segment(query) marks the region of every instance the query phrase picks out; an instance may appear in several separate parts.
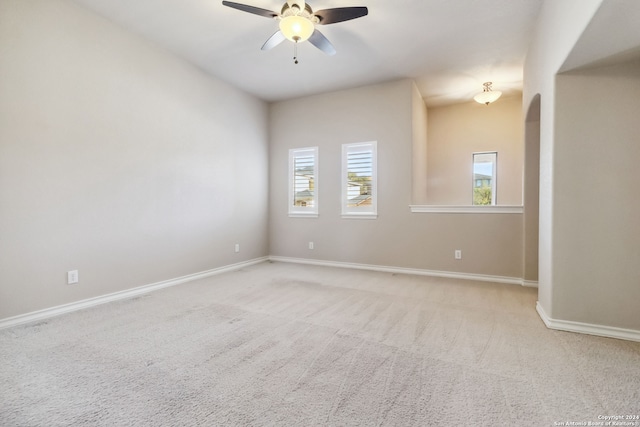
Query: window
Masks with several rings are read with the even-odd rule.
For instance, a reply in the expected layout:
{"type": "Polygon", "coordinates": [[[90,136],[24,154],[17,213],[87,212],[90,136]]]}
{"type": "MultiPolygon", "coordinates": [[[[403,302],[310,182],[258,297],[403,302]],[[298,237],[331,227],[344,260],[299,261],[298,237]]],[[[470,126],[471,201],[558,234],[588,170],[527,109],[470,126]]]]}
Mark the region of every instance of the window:
{"type": "Polygon", "coordinates": [[[355,217],[376,218],[377,214],[377,142],[368,142],[366,143],[344,144],[342,147],[342,216],[348,218],[355,217]]]}
{"type": "Polygon", "coordinates": [[[289,216],[318,217],[318,201],[317,197],[318,185],[317,173],[318,169],[318,147],[309,147],[311,148],[293,149],[289,149],[289,209],[288,207],[289,216]]]}
{"type": "Polygon", "coordinates": [[[496,205],[496,182],[497,152],[487,152],[483,153],[473,153],[473,205],[496,205]]]}

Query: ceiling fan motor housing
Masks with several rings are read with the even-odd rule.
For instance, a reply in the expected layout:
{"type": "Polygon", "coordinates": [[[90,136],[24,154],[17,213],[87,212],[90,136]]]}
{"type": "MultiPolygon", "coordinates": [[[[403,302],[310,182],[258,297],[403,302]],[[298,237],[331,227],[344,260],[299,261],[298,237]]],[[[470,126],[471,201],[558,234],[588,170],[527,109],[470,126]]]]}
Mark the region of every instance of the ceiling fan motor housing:
{"type": "Polygon", "coordinates": [[[313,11],[309,4],[305,3],[304,9],[300,9],[297,5],[291,6],[286,2],[281,9],[280,17],[281,19],[290,16],[298,16],[303,17],[310,20],[315,24],[319,23],[319,19],[313,15],[313,11]]]}

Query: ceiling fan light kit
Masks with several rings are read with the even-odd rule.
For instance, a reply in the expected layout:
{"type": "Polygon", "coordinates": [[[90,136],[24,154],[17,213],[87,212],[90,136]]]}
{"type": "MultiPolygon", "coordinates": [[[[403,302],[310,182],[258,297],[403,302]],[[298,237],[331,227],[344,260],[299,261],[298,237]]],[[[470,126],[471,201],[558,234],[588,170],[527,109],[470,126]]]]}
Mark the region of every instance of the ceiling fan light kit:
{"type": "Polygon", "coordinates": [[[291,15],[293,16],[288,16],[281,19],[279,25],[280,30],[287,39],[295,43],[303,42],[309,39],[315,30],[313,23],[307,18],[301,16],[291,15]]]}
{"type": "Polygon", "coordinates": [[[246,12],[279,20],[279,30],[270,37],[262,46],[262,50],[269,50],[276,46],[286,39],[294,43],[294,63],[297,64],[297,44],[308,40],[314,46],[329,55],[334,55],[337,51],[325,36],[315,28],[316,24],[325,25],[359,18],[367,15],[369,10],[365,7],[346,7],[321,10],[314,13],[310,5],[301,0],[288,0],[283,6],[280,13],[273,12],[268,10],[244,4],[226,1],[222,1],[222,5],[246,12]]]}
{"type": "Polygon", "coordinates": [[[484,82],[483,85],[483,91],[475,96],[474,95],[474,99],[477,103],[488,105],[493,102],[494,102],[502,95],[502,91],[492,91],[492,82],[484,82]]]}

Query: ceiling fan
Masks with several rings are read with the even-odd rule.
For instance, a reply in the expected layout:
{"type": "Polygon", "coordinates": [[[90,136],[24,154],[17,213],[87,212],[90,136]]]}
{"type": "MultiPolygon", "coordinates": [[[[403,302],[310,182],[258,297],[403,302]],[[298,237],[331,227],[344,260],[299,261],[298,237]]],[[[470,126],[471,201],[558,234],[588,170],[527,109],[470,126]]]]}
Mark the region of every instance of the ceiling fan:
{"type": "Polygon", "coordinates": [[[272,49],[286,39],[295,43],[294,52],[294,61],[297,65],[297,44],[307,40],[313,45],[328,55],[334,55],[337,51],[325,36],[315,28],[315,24],[326,25],[346,21],[362,17],[368,14],[368,7],[346,7],[326,9],[314,12],[310,6],[303,0],[288,0],[282,7],[280,13],[244,4],[227,1],[222,1],[223,5],[242,11],[278,20],[280,28],[264,44],[261,49],[266,50],[272,49]]]}

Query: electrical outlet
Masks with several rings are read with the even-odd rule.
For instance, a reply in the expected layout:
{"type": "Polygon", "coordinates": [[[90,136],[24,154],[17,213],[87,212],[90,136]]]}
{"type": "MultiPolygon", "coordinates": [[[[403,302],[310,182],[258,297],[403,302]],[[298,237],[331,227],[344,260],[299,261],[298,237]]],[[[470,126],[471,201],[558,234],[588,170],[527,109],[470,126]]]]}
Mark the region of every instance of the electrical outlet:
{"type": "Polygon", "coordinates": [[[235,245],[235,252],[238,253],[240,252],[240,246],[237,242],[235,245]]]}
{"type": "Polygon", "coordinates": [[[314,242],[312,241],[311,240],[308,244],[308,248],[311,250],[315,249],[314,248],[314,242]]]}
{"type": "Polygon", "coordinates": [[[460,250],[455,250],[454,255],[455,259],[457,260],[461,260],[462,258],[462,251],[460,250]]]}
{"type": "Polygon", "coordinates": [[[79,279],[78,270],[67,271],[67,283],[70,284],[74,284],[78,283],[79,279]]]}

